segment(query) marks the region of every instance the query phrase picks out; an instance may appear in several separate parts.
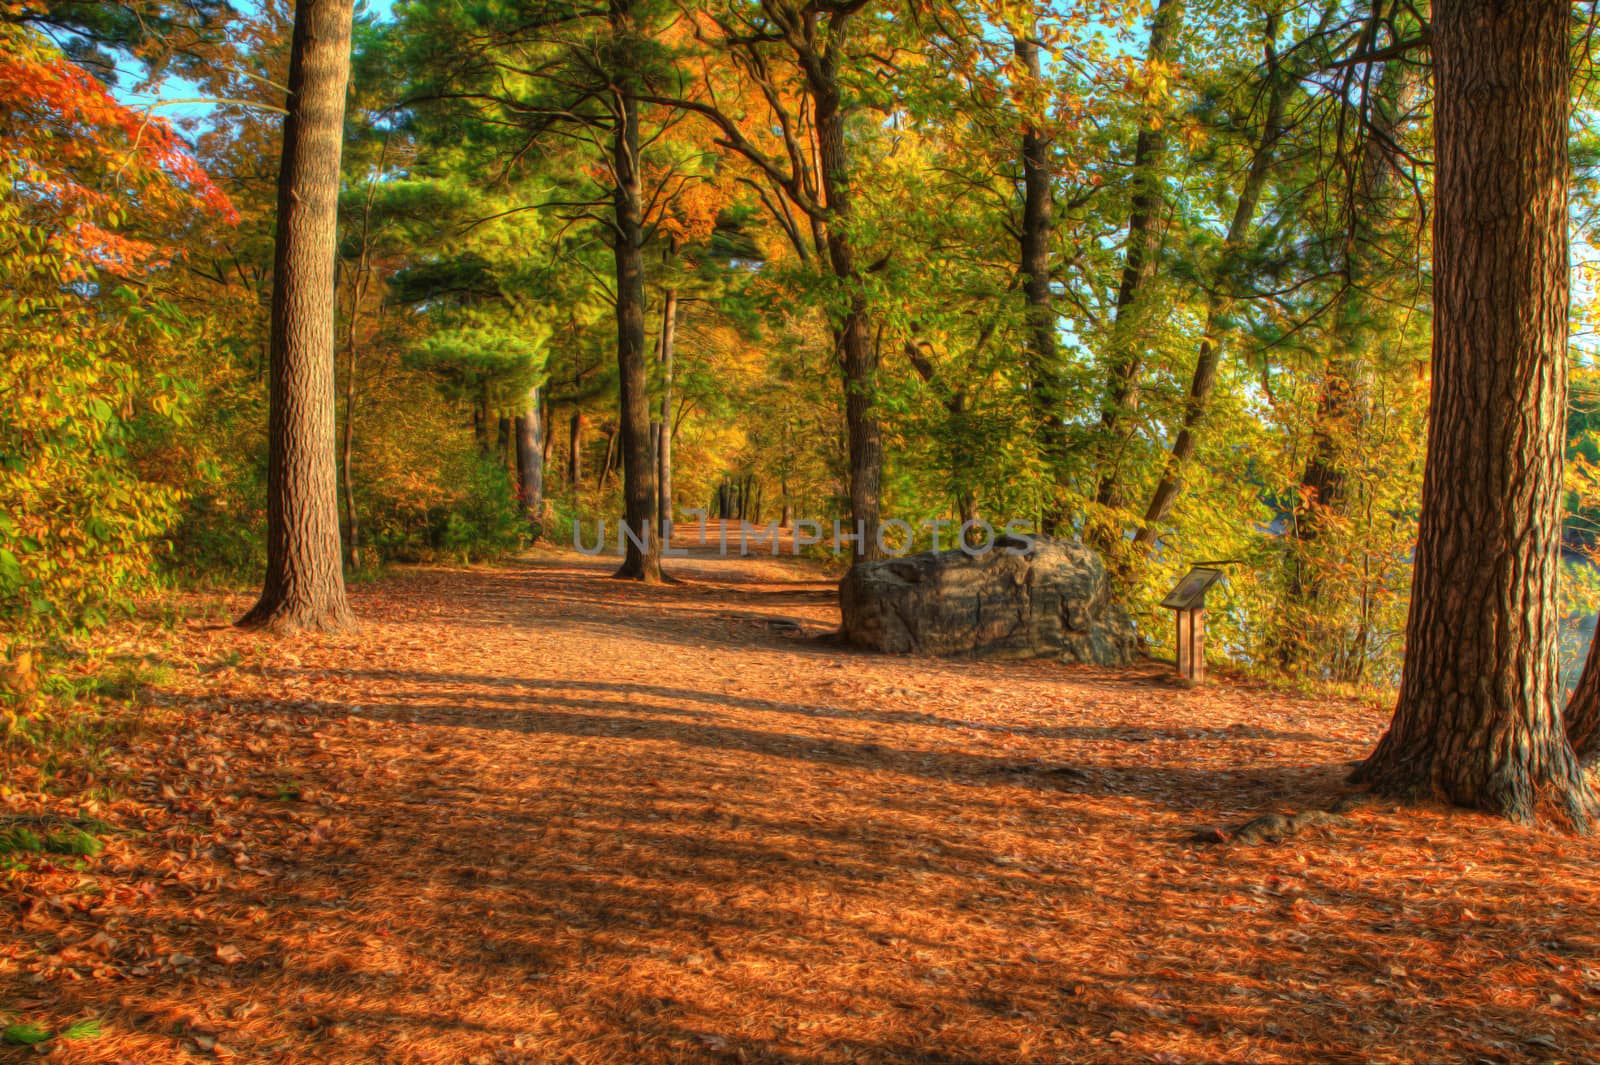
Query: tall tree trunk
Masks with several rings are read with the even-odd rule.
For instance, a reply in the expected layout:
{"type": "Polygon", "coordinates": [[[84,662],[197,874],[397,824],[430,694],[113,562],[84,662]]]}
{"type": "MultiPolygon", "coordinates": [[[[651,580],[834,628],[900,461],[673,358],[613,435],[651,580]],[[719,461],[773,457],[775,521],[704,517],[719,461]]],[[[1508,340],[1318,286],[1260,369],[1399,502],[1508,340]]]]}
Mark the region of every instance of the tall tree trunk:
{"type": "Polygon", "coordinates": [[[369,178],[361,218],[359,253],[351,285],[351,301],[345,324],[346,370],[345,407],[339,459],[345,499],[347,535],[345,540],[346,560],[352,571],[361,569],[359,512],[354,498],[353,477],[353,457],[354,429],[358,382],[359,351],[357,338],[359,318],[370,286],[372,242],[371,221],[379,180],[384,170],[388,147],[387,135],[383,143],[377,166],[369,178]]]}
{"type": "Polygon", "coordinates": [[[1401,691],[1392,724],[1356,777],[1386,793],[1439,798],[1527,822],[1547,799],[1585,830],[1596,806],[1560,723],[1557,643],[1569,294],[1567,207],[1571,5],[1564,0],[1435,0],[1432,29],[1435,86],[1434,338],[1429,437],[1401,691]]]}
{"type": "Polygon", "coordinates": [[[542,533],[545,429],[541,390],[536,386],[529,390],[525,412],[516,418],[516,446],[520,503],[536,540],[542,533]]]}
{"type": "MultiPolygon", "coordinates": [[[[1054,491],[1044,506],[1042,534],[1053,537],[1065,523],[1065,467],[1068,445],[1064,415],[1065,392],[1058,350],[1057,323],[1052,301],[1050,252],[1053,235],[1054,180],[1052,159],[1053,139],[1043,124],[1047,115],[1025,117],[1021,143],[1024,200],[1020,237],[1020,265],[1026,308],[1025,350],[1027,354],[1029,387],[1039,451],[1054,491]]],[[[1018,33],[1013,38],[1013,49],[1023,72],[1022,106],[1027,112],[1044,84],[1039,43],[1028,34],[1018,33]]]]}
{"type": "Polygon", "coordinates": [[[353,484],[353,463],[354,419],[357,390],[358,354],[354,336],[354,324],[352,320],[347,354],[344,422],[340,446],[340,467],[344,489],[347,528],[346,555],[348,564],[352,570],[360,570],[361,564],[359,515],[354,497],[353,484]]]}
{"type": "Polygon", "coordinates": [[[1159,524],[1164,522],[1180,492],[1183,472],[1197,450],[1199,433],[1209,407],[1222,352],[1221,335],[1233,299],[1224,291],[1228,287],[1227,272],[1232,260],[1242,252],[1274,162],[1276,148],[1283,132],[1286,92],[1275,43],[1280,18],[1275,11],[1267,16],[1265,30],[1265,71],[1268,98],[1265,120],[1228,229],[1208,300],[1204,335],[1200,344],[1182,420],[1144,514],[1143,525],[1135,535],[1135,544],[1145,552],[1155,545],[1159,524]]]}
{"type": "Polygon", "coordinates": [[[301,630],[336,631],[352,625],[342,574],[337,493],[334,334],[337,216],[345,93],[350,63],[352,8],[350,0],[299,0],[296,6],[278,190],[270,348],[267,568],[260,599],[238,624],[283,633],[301,630]]]}
{"type": "Polygon", "coordinates": [[[575,498],[581,488],[582,474],[582,456],[584,417],[581,409],[574,409],[570,418],[569,429],[568,480],[570,488],[575,498]]]}
{"type": "MultiPolygon", "coordinates": [[[[1144,294],[1156,276],[1165,227],[1163,186],[1167,149],[1166,123],[1156,114],[1141,129],[1136,139],[1132,164],[1128,230],[1124,251],[1124,264],[1116,299],[1110,345],[1109,379],[1100,423],[1105,443],[1099,458],[1101,473],[1095,499],[1101,506],[1120,507],[1126,503],[1121,482],[1122,461],[1133,432],[1131,421],[1138,407],[1143,361],[1144,294]]],[[[1183,0],[1159,0],[1151,20],[1145,63],[1151,67],[1168,67],[1175,61],[1183,23],[1183,0]]],[[[1101,550],[1122,536],[1115,522],[1096,521],[1089,525],[1090,540],[1101,550]]]]}
{"type": "MultiPolygon", "coordinates": [[[[655,533],[656,481],[649,445],[649,405],[644,316],[642,182],[639,166],[639,107],[631,70],[618,70],[615,89],[612,154],[616,288],[617,357],[619,370],[619,411],[623,469],[624,522],[645,544],[644,549],[625,536],[625,558],[615,577],[650,582],[660,581],[661,538],[655,533]]],[[[613,32],[623,40],[635,33],[630,0],[611,0],[610,16],[613,32]]]]}
{"type": "Polygon", "coordinates": [[[883,447],[877,389],[879,354],[872,333],[868,304],[857,264],[853,232],[852,170],[845,134],[846,119],[834,60],[830,51],[812,51],[803,58],[812,99],[820,177],[830,221],[820,228],[831,272],[846,287],[848,298],[844,315],[835,327],[834,340],[844,381],[850,508],[857,559],[883,558],[876,541],[880,520],[883,447]]]}
{"type": "Polygon", "coordinates": [[[661,427],[658,450],[658,513],[663,537],[673,517],[672,462],[675,342],[678,305],[678,294],[676,288],[668,288],[664,294],[660,347],[660,358],[662,383],[660,409],[661,427]]]}

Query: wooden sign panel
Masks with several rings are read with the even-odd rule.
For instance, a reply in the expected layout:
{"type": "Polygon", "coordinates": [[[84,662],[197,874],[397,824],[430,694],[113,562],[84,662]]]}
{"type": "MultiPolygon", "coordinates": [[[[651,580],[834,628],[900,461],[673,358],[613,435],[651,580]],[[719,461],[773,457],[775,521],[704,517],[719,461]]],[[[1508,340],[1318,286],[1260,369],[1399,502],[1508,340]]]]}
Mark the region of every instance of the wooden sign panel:
{"type": "Polygon", "coordinates": [[[1195,567],[1188,573],[1160,604],[1163,607],[1176,610],[1189,610],[1202,607],[1207,590],[1225,575],[1222,570],[1206,567],[1195,567]]]}

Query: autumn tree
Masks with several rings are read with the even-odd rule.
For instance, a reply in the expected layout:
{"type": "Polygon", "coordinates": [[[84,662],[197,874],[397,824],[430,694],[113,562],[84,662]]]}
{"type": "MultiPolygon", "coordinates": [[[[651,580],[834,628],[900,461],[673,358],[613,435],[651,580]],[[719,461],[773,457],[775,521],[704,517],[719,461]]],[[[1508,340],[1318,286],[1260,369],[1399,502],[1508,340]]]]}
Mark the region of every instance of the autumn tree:
{"type": "Polygon", "coordinates": [[[823,305],[829,317],[834,356],[843,383],[848,459],[847,488],[858,557],[879,558],[878,534],[882,504],[884,452],[878,384],[881,353],[875,334],[868,276],[883,264],[865,261],[857,206],[858,140],[851,122],[865,106],[861,68],[877,61],[870,35],[874,29],[870,0],[811,3],[766,0],[699,12],[697,25],[704,47],[700,87],[683,86],[651,96],[656,103],[690,110],[715,124],[719,144],[751,166],[765,201],[799,259],[819,266],[827,282],[823,305]],[[721,55],[731,59],[732,70],[711,63],[721,55]],[[753,121],[743,110],[747,105],[761,118],[753,121]]]}
{"type": "Polygon", "coordinates": [[[1569,277],[1567,231],[1570,5],[1561,0],[1439,0],[1431,28],[1435,84],[1434,346],[1430,428],[1404,671],[1394,720],[1356,777],[1387,793],[1432,796],[1526,821],[1548,800],[1584,830],[1596,806],[1563,730],[1558,705],[1556,637],[1567,367],[1569,277]]]}
{"type": "Polygon", "coordinates": [[[298,630],[335,631],[349,627],[353,620],[346,600],[341,559],[335,454],[334,329],[337,218],[346,85],[350,63],[352,8],[349,0],[300,0],[296,8],[278,185],[278,228],[275,246],[271,326],[268,491],[267,570],[260,599],[238,624],[287,634],[298,630]]]}

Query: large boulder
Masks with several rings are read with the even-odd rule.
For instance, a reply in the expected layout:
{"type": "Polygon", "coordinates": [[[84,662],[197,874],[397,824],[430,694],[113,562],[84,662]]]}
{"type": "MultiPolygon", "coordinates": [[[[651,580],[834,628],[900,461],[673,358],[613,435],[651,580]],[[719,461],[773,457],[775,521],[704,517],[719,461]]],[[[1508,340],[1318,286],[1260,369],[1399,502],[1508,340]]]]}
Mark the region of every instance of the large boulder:
{"type": "Polygon", "coordinates": [[[844,636],[853,644],[885,652],[945,656],[966,655],[1012,659],[1048,657],[1070,662],[1104,665],[1126,665],[1135,653],[1137,637],[1124,609],[1112,600],[1104,566],[1098,554],[1077,542],[999,537],[988,551],[971,554],[956,549],[856,564],[839,584],[844,636]]]}

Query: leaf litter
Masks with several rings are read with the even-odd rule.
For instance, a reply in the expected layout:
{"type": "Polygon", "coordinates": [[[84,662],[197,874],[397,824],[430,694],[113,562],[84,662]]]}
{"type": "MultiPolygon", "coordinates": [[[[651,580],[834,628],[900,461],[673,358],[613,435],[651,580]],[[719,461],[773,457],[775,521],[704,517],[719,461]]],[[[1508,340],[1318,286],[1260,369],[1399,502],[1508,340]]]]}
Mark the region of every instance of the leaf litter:
{"type": "MultiPolygon", "coordinates": [[[[129,624],[118,637],[161,654],[172,670],[129,712],[142,718],[93,765],[46,768],[9,753],[0,817],[7,824],[106,822],[100,854],[30,854],[0,874],[0,1023],[94,1036],[0,1047],[0,1056],[91,1062],[1251,1061],[1590,1060],[1600,1023],[1600,846],[1459,811],[1363,804],[1273,845],[1197,845],[1196,828],[1335,805],[1346,774],[1387,723],[1382,707],[1279,692],[1229,679],[1187,691],[1155,663],[1125,670],[872,656],[818,638],[838,623],[832,586],[820,572],[783,560],[679,560],[680,583],[650,588],[607,580],[603,561],[547,549],[501,567],[409,569],[352,593],[363,627],[352,635],[283,642],[194,621],[173,637],[129,624]]],[[[245,598],[191,597],[194,614],[241,613],[245,598]]]]}

